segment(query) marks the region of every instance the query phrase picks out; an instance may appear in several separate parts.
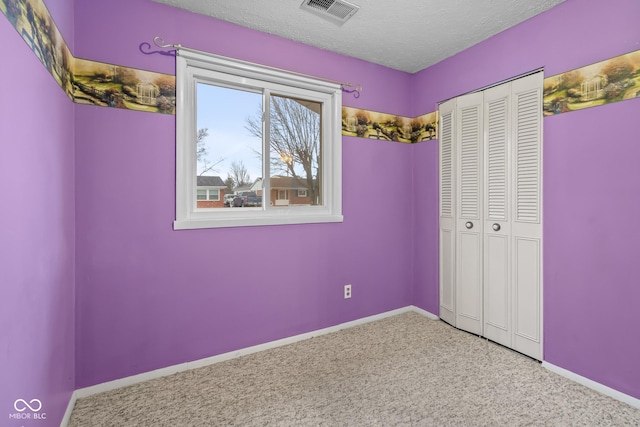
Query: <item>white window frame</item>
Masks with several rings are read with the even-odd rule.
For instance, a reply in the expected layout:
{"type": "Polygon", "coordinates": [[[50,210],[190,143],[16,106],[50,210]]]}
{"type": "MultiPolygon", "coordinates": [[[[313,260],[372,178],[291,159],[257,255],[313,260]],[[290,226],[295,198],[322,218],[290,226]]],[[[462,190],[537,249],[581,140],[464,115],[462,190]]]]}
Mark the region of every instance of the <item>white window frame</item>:
{"type": "Polygon", "coordinates": [[[299,198],[308,197],[308,190],[306,189],[298,189],[297,192],[297,197],[299,198]]]}
{"type": "MultiPolygon", "coordinates": [[[[342,222],[342,144],[341,125],[342,93],[340,85],[242,61],[191,50],[179,49],[176,58],[177,107],[176,112],[176,219],[173,224],[175,230],[188,229],[314,223],[342,222]],[[301,98],[322,103],[321,134],[323,138],[321,146],[322,205],[271,209],[269,197],[269,174],[263,177],[263,207],[226,210],[208,210],[196,209],[196,129],[197,83],[204,83],[256,91],[263,94],[263,102],[268,101],[270,94],[301,98]]],[[[269,171],[268,144],[263,141],[263,171],[269,171]]],[[[269,128],[263,124],[264,139],[269,137],[269,128]]],[[[264,120],[268,120],[269,108],[265,108],[264,120]]]]}

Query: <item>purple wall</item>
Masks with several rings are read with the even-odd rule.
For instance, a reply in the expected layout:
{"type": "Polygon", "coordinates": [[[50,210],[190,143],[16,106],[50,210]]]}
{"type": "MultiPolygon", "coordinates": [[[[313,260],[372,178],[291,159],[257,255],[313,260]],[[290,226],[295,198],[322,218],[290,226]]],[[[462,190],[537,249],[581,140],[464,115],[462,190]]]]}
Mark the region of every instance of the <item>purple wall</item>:
{"type": "Polygon", "coordinates": [[[52,18],[55,23],[65,42],[72,53],[75,52],[74,45],[74,36],[75,32],[74,25],[74,0],[42,0],[45,4],[50,13],[52,18]]]}
{"type": "MultiPolygon", "coordinates": [[[[172,231],[175,207],[175,117],[78,105],[76,109],[77,243],[77,388],[295,335],[409,305],[413,298],[412,248],[411,169],[411,149],[397,144],[347,138],[343,140],[343,201],[344,223],[328,224],[172,231]],[[346,282],[353,285],[353,299],[344,301],[341,289],[346,282]]],[[[139,53],[138,45],[160,34],[168,41],[242,59],[331,78],[362,83],[365,89],[359,100],[345,94],[344,105],[407,115],[410,75],[168,7],[146,0],[76,3],[76,56],[158,71],[174,72],[174,58],[139,53]]]]}
{"type": "MultiPolygon", "coordinates": [[[[639,154],[637,119],[640,115],[640,99],[544,118],[544,357],[547,361],[640,399],[640,342],[637,338],[637,328],[640,323],[640,289],[636,265],[640,239],[640,229],[633,226],[640,215],[640,171],[635,164],[639,154]]],[[[640,2],[633,0],[608,1],[605,8],[600,0],[568,0],[556,8],[496,36],[415,75],[413,84],[421,90],[422,96],[413,97],[412,115],[416,115],[435,110],[437,102],[540,67],[545,67],[545,75],[549,76],[640,49],[640,2]]],[[[437,173],[430,169],[437,166],[437,143],[425,143],[414,146],[414,180],[417,192],[415,210],[429,222],[423,225],[419,216],[414,224],[416,233],[424,237],[415,240],[416,268],[414,303],[432,312],[438,311],[437,234],[437,173]]]]}
{"type": "MultiPolygon", "coordinates": [[[[0,234],[0,300],[9,302],[0,313],[3,349],[0,355],[0,417],[19,398],[42,400],[49,420],[59,421],[73,389],[294,335],[412,304],[438,313],[437,258],[437,142],[409,146],[343,137],[343,184],[344,224],[326,224],[174,231],[175,117],[71,104],[5,19],[0,19],[0,36],[18,67],[2,67],[3,81],[29,81],[6,86],[0,126],[0,181],[10,207],[0,211],[5,228],[0,234]],[[342,300],[342,285],[353,283],[354,299],[342,300]]],[[[161,5],[150,0],[82,2],[48,0],[47,5],[76,57],[171,73],[175,71],[172,57],[140,53],[139,46],[159,34],[167,41],[259,63],[362,84],[365,90],[359,100],[345,94],[344,105],[414,117],[436,109],[436,102],[539,67],[549,76],[640,48],[640,3],[634,0],[613,0],[604,8],[598,0],[572,0],[413,76],[161,5]]],[[[640,295],[633,264],[640,232],[630,226],[619,232],[614,226],[633,224],[640,213],[640,173],[634,163],[640,153],[634,136],[640,101],[629,101],[544,119],[545,356],[546,361],[640,398],[640,345],[633,335],[640,319],[636,305],[640,295]]]]}
{"type": "Polygon", "coordinates": [[[4,82],[0,107],[0,193],[2,197],[0,216],[0,299],[2,305],[0,312],[0,424],[7,426],[58,425],[68,404],[74,385],[74,136],[73,105],[4,16],[0,16],[0,36],[5,60],[0,70],[0,80],[4,82]],[[46,414],[47,421],[13,420],[8,416],[16,411],[13,405],[17,399],[39,399],[43,405],[39,415],[46,414]]]}
{"type": "Polygon", "coordinates": [[[640,249],[640,229],[635,225],[640,217],[640,171],[636,163],[640,155],[637,121],[640,116],[640,99],[545,119],[545,205],[544,209],[545,289],[545,357],[547,361],[585,376],[640,399],[640,342],[638,338],[640,289],[637,268],[640,249]]]}

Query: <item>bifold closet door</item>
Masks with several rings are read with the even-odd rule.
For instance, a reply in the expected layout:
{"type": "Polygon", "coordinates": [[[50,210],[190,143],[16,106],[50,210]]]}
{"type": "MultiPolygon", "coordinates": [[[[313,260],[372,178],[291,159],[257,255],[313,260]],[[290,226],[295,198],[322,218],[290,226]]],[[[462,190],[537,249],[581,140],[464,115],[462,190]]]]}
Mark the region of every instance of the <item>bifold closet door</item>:
{"type": "Polygon", "coordinates": [[[512,188],[510,192],[512,218],[511,233],[512,255],[512,323],[513,331],[511,348],[539,360],[542,360],[542,145],[542,102],[543,72],[512,81],[512,99],[513,119],[511,160],[512,168],[512,188]]]}
{"type": "Polygon", "coordinates": [[[483,265],[484,303],[484,336],[492,340],[539,360],[542,358],[542,244],[541,207],[542,115],[542,73],[537,73],[484,91],[484,216],[484,261],[483,265]]]}
{"type": "Polygon", "coordinates": [[[479,92],[459,97],[456,101],[456,117],[455,124],[457,141],[456,150],[456,193],[457,197],[456,218],[456,272],[455,277],[456,327],[481,336],[483,332],[483,250],[482,196],[483,118],[483,94],[479,92]]]}
{"type": "Polygon", "coordinates": [[[440,271],[440,317],[456,327],[485,337],[539,360],[542,359],[542,110],[543,72],[539,72],[479,92],[458,97],[440,105],[440,151],[440,223],[439,227],[440,271]]]}
{"type": "Polygon", "coordinates": [[[484,207],[484,336],[505,346],[511,347],[510,307],[511,303],[510,281],[511,277],[511,245],[510,240],[511,232],[509,198],[511,168],[509,160],[510,154],[510,115],[511,105],[510,101],[511,87],[510,82],[484,91],[484,129],[485,133],[484,150],[484,172],[485,178],[483,187],[484,207]]]}
{"type": "Polygon", "coordinates": [[[456,195],[455,188],[455,135],[454,120],[457,100],[453,99],[440,105],[439,110],[439,192],[440,196],[439,211],[439,301],[440,308],[439,313],[440,318],[456,327],[455,316],[455,246],[456,242],[455,225],[456,221],[455,212],[456,195]]]}

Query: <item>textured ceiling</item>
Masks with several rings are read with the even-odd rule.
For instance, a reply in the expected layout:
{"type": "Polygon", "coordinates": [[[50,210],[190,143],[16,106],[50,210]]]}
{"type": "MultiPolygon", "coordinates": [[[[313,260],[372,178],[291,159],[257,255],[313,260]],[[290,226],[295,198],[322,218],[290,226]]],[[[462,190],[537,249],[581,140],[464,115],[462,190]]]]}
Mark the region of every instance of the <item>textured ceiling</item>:
{"type": "Polygon", "coordinates": [[[566,0],[349,0],[361,8],[354,16],[341,26],[299,8],[303,0],[153,0],[166,4],[307,44],[411,73],[419,71],[525,20],[556,6],[566,0]]]}

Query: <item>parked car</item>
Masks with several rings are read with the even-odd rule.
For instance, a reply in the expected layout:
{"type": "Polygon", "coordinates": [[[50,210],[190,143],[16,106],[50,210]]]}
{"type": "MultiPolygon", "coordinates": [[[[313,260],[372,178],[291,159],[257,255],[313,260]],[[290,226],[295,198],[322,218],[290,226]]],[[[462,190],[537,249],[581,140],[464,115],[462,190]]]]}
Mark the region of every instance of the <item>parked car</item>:
{"type": "Polygon", "coordinates": [[[245,202],[243,197],[239,195],[235,195],[232,201],[230,206],[235,207],[241,207],[245,206],[245,202]]]}
{"type": "Polygon", "coordinates": [[[243,199],[243,206],[257,207],[262,206],[262,197],[257,195],[255,192],[250,192],[246,191],[248,192],[241,192],[240,195],[243,199]]]}
{"type": "Polygon", "coordinates": [[[233,202],[233,199],[237,196],[234,194],[226,194],[224,197],[224,206],[226,207],[230,207],[233,202]]]}

